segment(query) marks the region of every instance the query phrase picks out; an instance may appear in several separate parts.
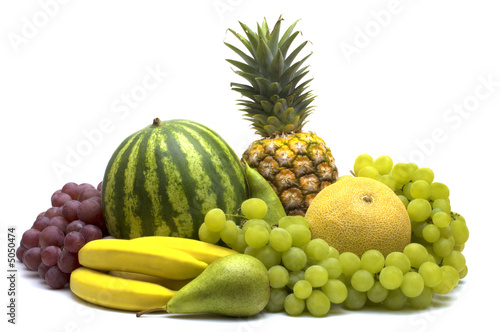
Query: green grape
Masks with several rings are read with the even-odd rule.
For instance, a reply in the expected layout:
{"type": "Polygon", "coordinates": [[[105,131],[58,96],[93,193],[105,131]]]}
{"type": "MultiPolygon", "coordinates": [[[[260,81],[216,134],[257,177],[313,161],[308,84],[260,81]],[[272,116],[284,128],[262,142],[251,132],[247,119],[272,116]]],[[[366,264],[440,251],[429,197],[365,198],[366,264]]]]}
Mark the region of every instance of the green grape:
{"type": "Polygon", "coordinates": [[[340,255],[339,251],[335,248],[331,246],[329,248],[329,252],[328,257],[338,258],[336,259],[338,259],[340,255]]]}
{"type": "Polygon", "coordinates": [[[360,292],[365,292],[372,288],[374,284],[374,279],[373,274],[363,269],[360,269],[353,274],[351,278],[351,286],[356,290],[360,292]]]}
{"type": "Polygon", "coordinates": [[[312,286],[309,281],[305,280],[300,280],[295,283],[295,284],[293,288],[293,292],[296,297],[300,299],[305,299],[311,295],[312,291],[312,286]]]}
{"type": "Polygon", "coordinates": [[[381,175],[378,179],[378,181],[384,184],[392,190],[394,191],[396,188],[396,182],[391,175],[387,174],[383,175],[381,175]]]}
{"type": "Polygon", "coordinates": [[[413,181],[410,189],[410,193],[413,198],[417,198],[426,199],[430,196],[430,185],[427,181],[423,180],[418,180],[414,182],[413,181]]]}
{"type": "Polygon", "coordinates": [[[448,224],[448,226],[441,228],[440,229],[440,233],[442,238],[450,238],[452,235],[452,231],[450,226],[448,224]]]}
{"type": "Polygon", "coordinates": [[[258,259],[265,265],[267,269],[270,269],[272,266],[279,265],[281,261],[282,255],[282,254],[273,249],[270,245],[266,245],[258,250],[257,254],[254,256],[258,259]]]}
{"type": "Polygon", "coordinates": [[[313,290],[310,296],[306,300],[306,306],[308,310],[312,315],[316,317],[320,317],[324,316],[329,312],[331,307],[331,303],[327,295],[320,290],[313,290]]]}
{"type": "Polygon", "coordinates": [[[451,207],[450,203],[448,199],[444,199],[440,198],[433,201],[432,205],[433,207],[433,209],[439,209],[442,211],[447,213],[451,213],[451,207]]]}
{"type": "Polygon", "coordinates": [[[408,183],[411,179],[411,170],[408,164],[402,163],[398,163],[393,166],[391,173],[393,178],[398,182],[402,184],[404,184],[408,183]]]}
{"type": "Polygon", "coordinates": [[[410,191],[413,184],[411,181],[403,186],[403,193],[406,198],[410,201],[414,200],[413,199],[413,196],[411,195],[411,191],[410,191]]]}
{"type": "Polygon", "coordinates": [[[400,287],[402,283],[403,279],[403,274],[400,269],[394,266],[385,266],[381,271],[379,275],[379,280],[383,287],[384,287],[389,290],[393,290],[400,287]]]}
{"type": "Polygon", "coordinates": [[[330,247],[328,243],[324,240],[320,238],[316,238],[307,243],[306,248],[305,246],[305,251],[308,257],[314,260],[319,260],[317,261],[324,259],[328,257],[330,251],[330,247]]]}
{"type": "Polygon", "coordinates": [[[444,265],[448,265],[454,267],[459,273],[464,269],[466,265],[466,261],[464,256],[461,252],[453,250],[449,255],[444,257],[443,259],[443,263],[444,265]]]}
{"type": "Polygon", "coordinates": [[[420,167],[412,173],[412,177],[411,180],[414,181],[423,180],[430,184],[433,182],[434,178],[434,173],[430,168],[424,167],[420,167]]]}
{"type": "Polygon", "coordinates": [[[307,244],[311,239],[311,234],[310,230],[306,227],[302,225],[297,224],[293,224],[289,226],[286,229],[290,234],[292,237],[292,245],[296,247],[301,247],[307,244]]]}
{"type": "Polygon", "coordinates": [[[287,286],[289,289],[293,289],[293,287],[297,281],[304,279],[305,271],[303,270],[299,270],[301,271],[290,271],[289,274],[289,280],[287,284],[287,286]]]}
{"type": "Polygon", "coordinates": [[[264,200],[263,200],[259,198],[251,198],[242,202],[241,207],[241,212],[246,218],[251,219],[261,219],[265,217],[267,213],[268,209],[267,205],[264,200]]]}
{"type": "Polygon", "coordinates": [[[342,265],[343,271],[343,273],[347,276],[352,276],[355,272],[361,268],[361,261],[359,257],[355,254],[351,252],[342,252],[344,253],[340,254],[339,259],[342,265]]]}
{"type": "Polygon", "coordinates": [[[412,267],[417,268],[419,268],[421,264],[427,261],[428,259],[428,253],[426,249],[423,245],[416,243],[410,243],[404,248],[403,252],[409,259],[412,267]]]}
{"type": "Polygon", "coordinates": [[[450,224],[451,233],[453,237],[455,240],[455,244],[457,245],[461,245],[466,243],[469,237],[469,231],[467,226],[464,221],[456,220],[452,220],[450,224]]]}
{"type": "MultiPolygon", "coordinates": [[[[424,228],[427,224],[427,222],[416,222],[412,220],[411,223],[412,231],[414,236],[418,238],[423,238],[423,234],[422,233],[424,228]]],[[[419,242],[417,241],[412,241],[415,242],[419,242]]]]}
{"type": "Polygon", "coordinates": [[[432,224],[426,224],[423,229],[422,231],[422,235],[425,241],[432,243],[436,242],[440,237],[440,231],[438,227],[436,225],[432,224]]]}
{"type": "Polygon", "coordinates": [[[226,220],[226,216],[223,210],[222,210],[218,208],[216,208],[209,210],[205,215],[204,219],[204,223],[209,231],[217,233],[221,231],[224,228],[226,220]]]}
{"type": "Polygon", "coordinates": [[[220,232],[220,237],[222,241],[228,245],[229,245],[237,240],[238,234],[238,227],[233,220],[226,220],[224,227],[220,232]]]}
{"type": "Polygon", "coordinates": [[[347,297],[348,293],[347,287],[346,286],[342,281],[335,279],[328,279],[326,283],[321,287],[322,291],[326,294],[331,302],[337,304],[344,302],[347,297]]]}
{"type": "Polygon", "coordinates": [[[345,300],[344,303],[345,308],[352,310],[358,310],[362,308],[365,304],[367,299],[367,293],[365,292],[360,292],[351,287],[347,287],[348,292],[345,300]]]}
{"type": "Polygon", "coordinates": [[[425,262],[421,264],[422,265],[418,268],[418,272],[422,277],[424,281],[425,286],[430,287],[434,287],[440,284],[442,280],[443,276],[442,271],[439,266],[435,263],[431,262],[425,262]]]}
{"type": "Polygon", "coordinates": [[[297,247],[292,247],[282,254],[282,263],[288,270],[293,271],[300,271],[306,266],[307,262],[307,256],[305,252],[301,249],[297,247]]]}
{"type": "Polygon", "coordinates": [[[290,249],[292,245],[292,237],[289,232],[285,229],[278,227],[271,229],[271,231],[269,237],[269,241],[272,248],[279,252],[284,252],[290,249]]]}
{"type": "Polygon", "coordinates": [[[198,230],[198,235],[200,240],[204,242],[215,244],[216,243],[220,240],[220,236],[218,232],[213,232],[208,229],[205,223],[202,223],[198,230]]]}
{"type": "Polygon", "coordinates": [[[264,227],[269,232],[271,231],[271,227],[270,226],[265,220],[261,219],[247,219],[243,224],[242,230],[245,232],[251,227],[259,225],[260,226],[264,227]]]}
{"type": "Polygon", "coordinates": [[[409,201],[407,197],[403,195],[398,195],[399,199],[401,200],[405,207],[406,208],[408,207],[409,201]]]}
{"type": "Polygon", "coordinates": [[[273,266],[268,270],[270,286],[273,288],[282,288],[286,286],[288,284],[289,280],[289,273],[287,269],[283,266],[281,265],[276,265],[274,266],[273,266]]]}
{"type": "Polygon", "coordinates": [[[440,284],[431,289],[438,294],[447,294],[452,291],[454,287],[458,284],[460,277],[459,273],[457,271],[453,266],[444,265],[440,267],[442,274],[442,280],[440,284]]]}
{"type": "Polygon", "coordinates": [[[327,281],[329,279],[329,275],[327,269],[324,267],[320,265],[312,265],[305,270],[304,279],[309,282],[312,286],[313,287],[320,287],[324,285],[327,281]]]}
{"type": "Polygon", "coordinates": [[[379,177],[379,173],[377,169],[373,166],[366,166],[362,168],[361,168],[358,173],[357,176],[360,177],[364,177],[369,178],[376,179],[379,177]]]}
{"type": "Polygon", "coordinates": [[[327,270],[330,279],[331,278],[335,278],[339,277],[342,273],[342,265],[340,261],[336,258],[332,257],[328,257],[318,262],[320,263],[317,263],[322,266],[327,270]]]}
{"type": "Polygon", "coordinates": [[[411,307],[417,309],[423,309],[428,307],[431,303],[433,298],[434,292],[431,288],[423,286],[425,287],[423,289],[419,296],[413,297],[408,297],[408,301],[411,307]]]}
{"type": "Polygon", "coordinates": [[[411,182],[411,177],[412,177],[414,172],[418,170],[418,168],[419,168],[417,164],[413,162],[411,162],[407,164],[410,175],[410,180],[411,182]]]}
{"type": "Polygon", "coordinates": [[[306,218],[302,216],[298,215],[294,216],[286,216],[281,218],[278,222],[278,226],[285,229],[289,226],[298,224],[306,227],[309,228],[309,224],[306,218]]]}
{"type": "Polygon", "coordinates": [[[238,229],[238,233],[236,241],[233,242],[229,244],[230,248],[240,253],[244,253],[245,250],[248,246],[245,240],[245,235],[243,229],[239,228],[238,229]]]}
{"type": "Polygon", "coordinates": [[[432,220],[433,224],[440,228],[443,228],[449,225],[451,221],[450,215],[448,213],[442,212],[438,212],[433,215],[432,220]]]}
{"type": "Polygon", "coordinates": [[[393,161],[390,157],[385,155],[380,156],[374,160],[373,166],[377,169],[380,174],[383,175],[389,174],[389,173],[392,169],[393,165],[393,161]]]}
{"type": "Polygon", "coordinates": [[[449,255],[450,255],[453,250],[454,246],[453,242],[446,238],[441,238],[434,242],[433,245],[433,249],[436,254],[441,257],[445,257],[449,255]]]}
{"type": "Polygon", "coordinates": [[[279,289],[271,289],[270,292],[270,297],[268,303],[264,309],[268,312],[279,312],[283,311],[284,307],[285,298],[286,298],[288,294],[286,290],[287,289],[281,288],[279,289]]]}
{"type": "Polygon", "coordinates": [[[250,246],[247,246],[244,251],[244,254],[249,255],[254,257],[258,254],[259,250],[258,248],[254,248],[250,246]]]}
{"type": "Polygon", "coordinates": [[[374,164],[374,160],[373,159],[370,155],[366,154],[361,154],[357,156],[354,162],[353,170],[356,176],[357,175],[358,175],[359,170],[367,166],[371,166],[374,164]]]}
{"type": "Polygon", "coordinates": [[[305,308],[305,301],[302,299],[297,298],[293,293],[290,294],[286,296],[284,303],[284,308],[287,314],[291,316],[298,316],[303,313],[303,312],[305,308]]]}
{"type": "Polygon", "coordinates": [[[444,211],[440,208],[433,208],[431,212],[431,217],[432,219],[433,215],[439,212],[443,212],[444,211]]]}
{"type": "Polygon", "coordinates": [[[424,221],[428,218],[430,217],[431,211],[432,210],[431,205],[427,200],[419,198],[417,198],[410,201],[407,207],[407,209],[410,219],[411,219],[418,222],[424,221]]]}
{"type": "Polygon", "coordinates": [[[368,250],[363,253],[360,260],[361,264],[361,268],[370,272],[371,273],[377,273],[381,271],[381,270],[384,266],[385,260],[384,256],[381,252],[377,250],[371,249],[372,250],[368,250]]]}
{"type": "Polygon", "coordinates": [[[425,285],[423,277],[417,272],[412,271],[404,274],[402,283],[400,288],[404,295],[408,297],[414,297],[420,295],[423,290],[425,285]]]}
{"type": "Polygon", "coordinates": [[[409,258],[404,253],[400,252],[392,252],[387,255],[387,256],[385,260],[385,266],[394,266],[398,268],[403,272],[401,273],[405,273],[409,271],[411,267],[411,263],[409,258]]]}
{"type": "Polygon", "coordinates": [[[267,229],[259,225],[255,225],[248,228],[245,233],[245,240],[248,245],[254,248],[261,248],[268,244],[269,240],[269,233],[267,229]]]}
{"type": "Polygon", "coordinates": [[[407,301],[407,298],[399,288],[398,289],[390,290],[386,298],[383,302],[383,305],[387,308],[391,310],[399,310],[403,308],[407,301]]]}
{"type": "Polygon", "coordinates": [[[373,286],[372,287],[372,288],[367,291],[367,296],[370,301],[374,303],[380,303],[385,300],[389,292],[389,290],[384,287],[379,281],[375,281],[373,286]]]}
{"type": "Polygon", "coordinates": [[[468,272],[468,268],[466,264],[465,266],[459,273],[459,277],[460,279],[464,278],[467,274],[468,272]]]}
{"type": "Polygon", "coordinates": [[[431,183],[429,199],[433,201],[437,200],[438,199],[445,199],[449,198],[449,196],[450,192],[448,187],[444,184],[439,182],[434,182],[432,183],[431,183]]]}

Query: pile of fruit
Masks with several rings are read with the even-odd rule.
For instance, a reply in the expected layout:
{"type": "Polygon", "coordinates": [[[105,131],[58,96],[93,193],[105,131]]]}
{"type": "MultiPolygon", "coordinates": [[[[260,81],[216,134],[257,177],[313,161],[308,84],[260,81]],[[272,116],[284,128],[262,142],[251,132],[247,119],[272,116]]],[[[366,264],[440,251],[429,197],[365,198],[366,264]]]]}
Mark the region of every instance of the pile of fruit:
{"type": "Polygon", "coordinates": [[[207,312],[229,316],[251,316],[263,310],[297,316],[305,312],[318,317],[328,315],[333,305],[356,311],[369,304],[378,304],[395,311],[407,307],[422,309],[431,306],[434,297],[451,292],[468,273],[463,251],[470,234],[465,219],[451,209],[450,190],[445,184],[434,181],[433,170],[410,163],[395,163],[387,156],[358,155],[350,173],[340,177],[331,150],[318,135],[302,131],[307,118],[312,113],[314,96],[309,88],[308,67],[303,65],[309,56],[295,60],[307,42],[291,50],[292,44],[299,34],[294,23],[281,35],[281,17],[271,31],[265,19],[254,31],[241,22],[245,36],[228,29],[244,45],[246,52],[226,43],[243,61],[227,60],[248,83],[231,83],[232,89],[243,96],[238,102],[259,138],[248,147],[240,159],[225,140],[210,128],[192,121],[154,119],[153,124],[133,133],[119,145],[109,161],[102,182],[95,188],[88,184],[69,183],[52,195],[52,207],[38,216],[32,227],[24,233],[16,256],[31,270],[35,270],[51,288],[63,288],[69,283],[69,289],[80,298],[104,307],[137,312],[137,316],[161,310],[171,313],[207,312]]]}

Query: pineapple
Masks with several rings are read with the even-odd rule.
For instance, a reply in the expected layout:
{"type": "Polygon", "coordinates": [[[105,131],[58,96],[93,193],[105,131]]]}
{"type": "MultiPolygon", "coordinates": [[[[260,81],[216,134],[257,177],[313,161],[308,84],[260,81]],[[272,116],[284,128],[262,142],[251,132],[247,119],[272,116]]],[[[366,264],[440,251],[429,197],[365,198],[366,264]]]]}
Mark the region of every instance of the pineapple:
{"type": "Polygon", "coordinates": [[[250,84],[231,83],[232,90],[241,93],[243,99],[238,100],[238,104],[255,131],[262,138],[252,143],[244,153],[242,157],[251,167],[257,169],[270,184],[278,195],[288,215],[304,215],[310,203],[319,191],[337,180],[338,172],[332,153],[323,140],[314,133],[302,131],[306,119],[313,111],[311,104],[314,98],[308,86],[312,79],[301,81],[308,73],[307,67],[301,67],[310,54],[298,61],[293,61],[307,44],[307,40],[289,53],[290,46],[299,32],[293,32],[296,22],[292,24],[280,38],[280,28],[282,20],[281,16],[271,32],[265,19],[261,25],[257,24],[257,33],[244,24],[240,24],[246,34],[246,38],[233,30],[229,29],[244,45],[249,54],[228,43],[224,43],[245,61],[226,60],[236,68],[235,72],[247,80],[250,84]]]}

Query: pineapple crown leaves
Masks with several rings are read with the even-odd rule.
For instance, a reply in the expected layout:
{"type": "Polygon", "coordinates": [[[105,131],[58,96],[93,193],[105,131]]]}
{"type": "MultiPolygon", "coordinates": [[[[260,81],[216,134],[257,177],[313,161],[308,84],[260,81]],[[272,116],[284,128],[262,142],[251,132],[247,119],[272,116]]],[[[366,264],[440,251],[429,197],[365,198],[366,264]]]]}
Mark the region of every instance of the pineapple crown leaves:
{"type": "Polygon", "coordinates": [[[230,44],[225,42],[228,47],[241,57],[242,61],[227,59],[229,63],[236,67],[235,73],[246,79],[251,84],[231,83],[232,90],[239,92],[246,99],[239,99],[238,104],[251,124],[258,134],[264,137],[272,137],[284,133],[300,132],[313,109],[310,105],[314,99],[308,85],[312,79],[301,82],[308,73],[308,66],[302,66],[312,53],[297,61],[294,61],[309,41],[304,42],[294,49],[289,48],[300,32],[293,31],[298,21],[292,23],[280,38],[280,30],[282,20],[281,16],[271,32],[265,18],[260,26],[257,22],[257,32],[252,31],[248,26],[240,22],[241,26],[245,33],[246,37],[231,29],[227,29],[246,47],[247,53],[230,44]]]}

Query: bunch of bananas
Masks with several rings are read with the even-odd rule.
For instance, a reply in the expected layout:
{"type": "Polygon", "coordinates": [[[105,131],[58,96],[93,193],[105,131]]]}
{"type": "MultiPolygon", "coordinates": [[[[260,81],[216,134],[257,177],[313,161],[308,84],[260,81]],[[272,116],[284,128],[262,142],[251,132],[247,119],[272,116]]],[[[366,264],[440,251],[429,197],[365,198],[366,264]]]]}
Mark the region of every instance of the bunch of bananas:
{"type": "Polygon", "coordinates": [[[79,261],[82,266],[73,271],[70,278],[70,288],[73,293],[84,300],[104,307],[132,311],[138,311],[165,305],[179,289],[201,273],[210,264],[217,259],[237,252],[224,247],[196,240],[183,238],[159,236],[149,236],[129,240],[117,239],[102,239],[89,242],[79,251],[79,261]]]}

